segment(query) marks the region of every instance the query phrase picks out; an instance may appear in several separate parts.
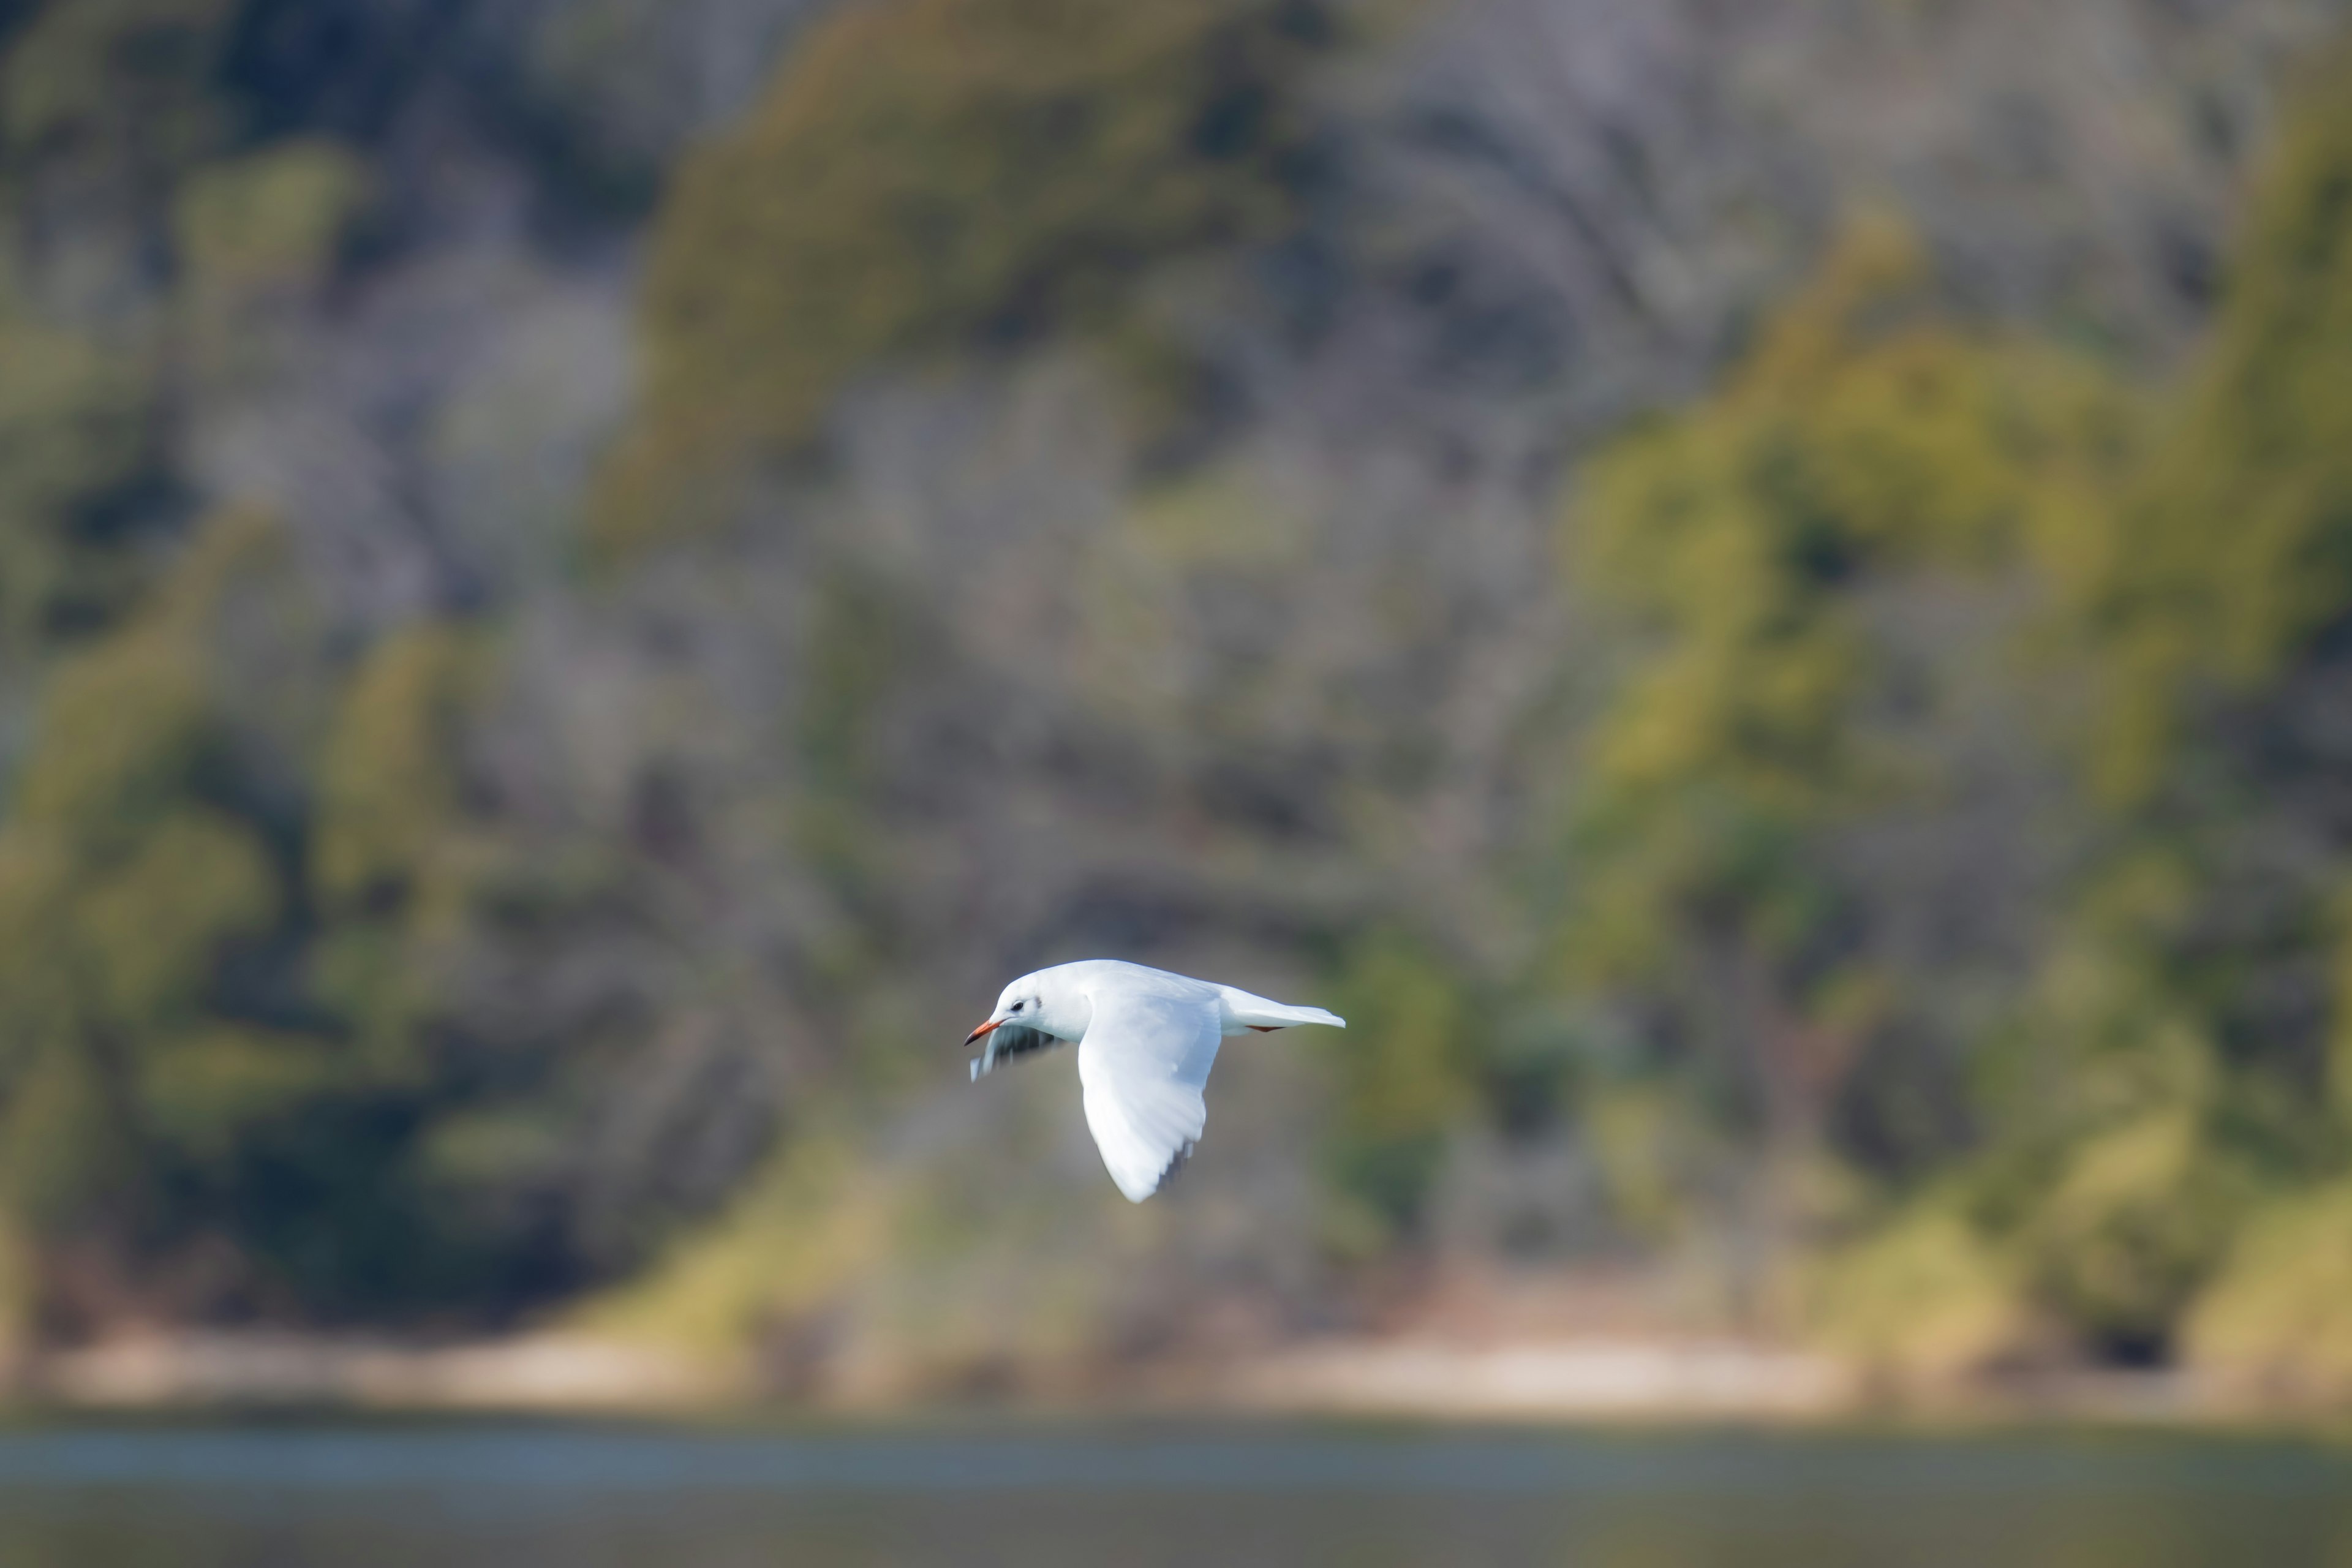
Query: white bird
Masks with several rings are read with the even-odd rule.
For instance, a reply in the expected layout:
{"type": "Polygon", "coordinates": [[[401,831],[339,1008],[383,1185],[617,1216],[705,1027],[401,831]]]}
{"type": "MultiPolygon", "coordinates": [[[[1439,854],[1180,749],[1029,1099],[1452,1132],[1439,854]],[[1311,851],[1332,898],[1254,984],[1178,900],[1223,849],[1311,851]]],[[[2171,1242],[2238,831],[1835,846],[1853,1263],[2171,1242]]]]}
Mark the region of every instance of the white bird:
{"type": "Polygon", "coordinates": [[[1206,1111],[1202,1092],[1223,1037],[1309,1024],[1345,1027],[1345,1020],[1323,1009],[1280,1004],[1232,987],[1115,960],[1089,960],[1046,968],[1016,980],[1005,988],[992,1015],[967,1037],[966,1047],[986,1038],[986,1053],[971,1063],[972,1079],[993,1070],[998,1062],[1076,1040],[1086,1118],[1112,1179],[1130,1202],[1142,1203],[1189,1156],[1203,1131],[1206,1111]]]}

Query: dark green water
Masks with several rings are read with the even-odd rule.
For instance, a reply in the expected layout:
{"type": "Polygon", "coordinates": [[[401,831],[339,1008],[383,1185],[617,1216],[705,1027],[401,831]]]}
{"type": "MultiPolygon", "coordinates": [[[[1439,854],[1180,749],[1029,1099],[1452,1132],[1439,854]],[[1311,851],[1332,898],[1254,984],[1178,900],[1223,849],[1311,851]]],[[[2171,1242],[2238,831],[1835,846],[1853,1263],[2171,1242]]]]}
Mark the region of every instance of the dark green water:
{"type": "Polygon", "coordinates": [[[1609,1568],[2352,1568],[2352,1451],[2285,1442],[2148,1436],[1357,1433],[1314,1428],[1022,1428],[828,1433],[464,1426],[40,1430],[0,1434],[0,1566],[35,1568],[286,1568],[431,1564],[437,1568],[732,1568],[736,1565],[1335,1565],[1569,1564],[1609,1568]]]}

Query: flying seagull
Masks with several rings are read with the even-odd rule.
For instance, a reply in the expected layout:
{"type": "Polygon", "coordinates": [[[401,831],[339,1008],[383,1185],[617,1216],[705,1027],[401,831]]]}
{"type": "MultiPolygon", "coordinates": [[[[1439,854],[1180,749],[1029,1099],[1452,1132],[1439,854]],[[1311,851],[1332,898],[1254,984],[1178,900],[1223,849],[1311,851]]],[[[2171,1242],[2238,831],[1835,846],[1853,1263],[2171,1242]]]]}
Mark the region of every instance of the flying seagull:
{"type": "Polygon", "coordinates": [[[1202,1132],[1206,1114],[1202,1093],[1223,1037],[1248,1031],[1267,1032],[1296,1025],[1345,1026],[1345,1020],[1323,1009],[1281,1004],[1231,987],[1119,961],[1093,959],[1050,967],[1016,980],[1005,988],[992,1015],[966,1038],[966,1047],[986,1039],[985,1053],[970,1064],[973,1081],[1003,1061],[1076,1040],[1085,1115],[1112,1179],[1128,1199],[1139,1204],[1190,1154],[1202,1132]]]}

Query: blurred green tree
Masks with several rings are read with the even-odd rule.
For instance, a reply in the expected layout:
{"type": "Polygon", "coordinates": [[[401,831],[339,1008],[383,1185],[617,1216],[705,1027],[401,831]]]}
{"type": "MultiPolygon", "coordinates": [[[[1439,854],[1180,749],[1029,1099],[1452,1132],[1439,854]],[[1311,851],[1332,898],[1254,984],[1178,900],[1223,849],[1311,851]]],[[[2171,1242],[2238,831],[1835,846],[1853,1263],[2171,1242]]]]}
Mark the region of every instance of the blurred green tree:
{"type": "Polygon", "coordinates": [[[2215,332],[2126,479],[2038,555],[2051,606],[2032,668],[2054,680],[2101,847],[2073,880],[2061,923],[2008,1024],[1981,1051],[1977,1082],[1984,1143],[1891,1234],[1939,1239],[1940,1274],[1884,1247],[1859,1254],[1843,1281],[1858,1294],[1890,1291],[1886,1321],[1920,1326],[1880,1343],[1893,1360],[1940,1355],[1926,1295],[1895,1288],[1899,1265],[1919,1282],[1962,1271],[2009,1303],[1976,1350],[1990,1354],[2042,1329],[2119,1355],[2176,1354],[2249,1376],[2337,1378],[2352,1359],[2352,1334],[2336,1303],[2344,1253],[2326,1238],[2347,1160],[2342,914],[2352,827],[2335,801],[2347,761],[2338,713],[2352,668],[2352,126],[2341,56],[2320,67],[2263,181],[2215,332]]]}
{"type": "Polygon", "coordinates": [[[1027,342],[1057,329],[1102,328],[1147,272],[1187,253],[1271,233],[1291,215],[1308,146],[1296,90],[1302,68],[1333,27],[1324,9],[1305,0],[1189,0],[1157,7],[1108,6],[1074,0],[896,0],[842,11],[805,42],[746,123],[686,160],[658,216],[641,315],[646,367],[639,415],[604,476],[595,526],[611,548],[706,524],[745,468],[805,448],[826,405],[851,377],[880,366],[1027,342]]]}
{"type": "Polygon", "coordinates": [[[12,937],[0,964],[0,1075],[5,1075],[5,1194],[12,1215],[53,1264],[48,1281],[83,1293],[50,1305],[69,1316],[100,1316],[177,1266],[185,1268],[195,1293],[233,1285],[188,1261],[221,1247],[232,1220],[223,1202],[256,1128],[298,1113],[333,1070],[320,1039],[274,1016],[258,994],[234,994],[296,910],[281,835],[244,786],[208,648],[240,585],[274,571],[273,531],[255,517],[216,519],[178,565],[164,592],[117,633],[64,661],[46,685],[38,730],[0,841],[0,922],[12,937]]]}
{"type": "Polygon", "coordinates": [[[1953,706],[1959,676],[1895,636],[1936,584],[2006,582],[2074,551],[2135,454],[2138,408],[2097,366],[2031,342],[1962,328],[1939,305],[1923,258],[1899,223],[1860,220],[1715,398],[1626,437],[1593,462],[1571,511],[1571,568],[1589,602],[1618,626],[1619,660],[1582,748],[1570,826],[1561,984],[1638,999],[1650,1036],[1678,1054],[1697,1093],[1800,1167],[1818,1153],[1840,1090],[1875,1043],[1902,1041],[1929,996],[1915,993],[1869,944],[1867,869],[1833,852],[1840,834],[1890,813],[1931,809],[1953,789],[1935,747],[1916,743],[1953,706]]]}

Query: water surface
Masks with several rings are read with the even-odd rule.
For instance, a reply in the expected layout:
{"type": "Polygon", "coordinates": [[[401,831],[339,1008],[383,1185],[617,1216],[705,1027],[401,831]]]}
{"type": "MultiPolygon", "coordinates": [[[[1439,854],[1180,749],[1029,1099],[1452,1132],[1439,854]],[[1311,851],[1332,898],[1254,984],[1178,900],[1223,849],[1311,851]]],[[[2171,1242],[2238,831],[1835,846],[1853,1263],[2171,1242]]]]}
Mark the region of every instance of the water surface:
{"type": "Polygon", "coordinates": [[[2352,1567],[2352,1451],[2290,1441],[2138,1436],[1376,1432],[1285,1427],[1019,1427],[833,1432],[472,1426],[31,1429],[0,1435],[0,1565],[49,1568],[355,1568],[429,1563],[438,1568],[731,1568],[735,1565],[1335,1565],[1369,1568],[1540,1563],[1595,1568],[1989,1568],[2352,1567]]]}

